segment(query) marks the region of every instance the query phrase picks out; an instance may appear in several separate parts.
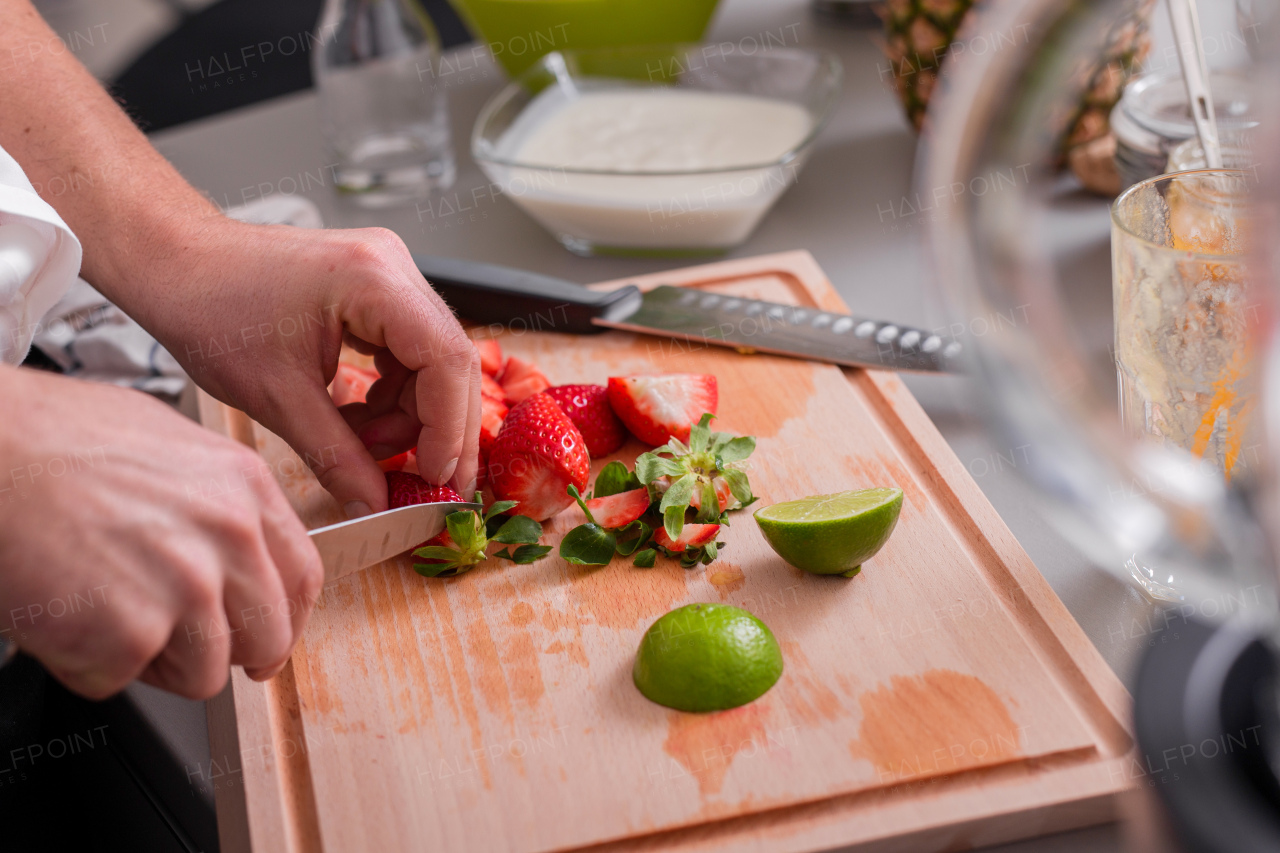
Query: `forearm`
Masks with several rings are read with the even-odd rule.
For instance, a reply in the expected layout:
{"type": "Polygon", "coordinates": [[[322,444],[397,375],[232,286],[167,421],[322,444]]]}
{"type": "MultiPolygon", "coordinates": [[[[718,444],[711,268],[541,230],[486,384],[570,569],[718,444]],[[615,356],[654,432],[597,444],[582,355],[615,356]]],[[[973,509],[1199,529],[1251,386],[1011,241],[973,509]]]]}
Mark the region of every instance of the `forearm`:
{"type": "Polygon", "coordinates": [[[31,51],[31,44],[48,45],[57,38],[28,0],[0,0],[0,146],[11,154],[79,238],[84,250],[82,276],[115,302],[127,306],[134,298],[129,288],[141,284],[138,270],[172,261],[188,247],[204,222],[212,223],[220,214],[215,206],[202,196],[159,154],[105,90],[68,51],[31,51]]]}

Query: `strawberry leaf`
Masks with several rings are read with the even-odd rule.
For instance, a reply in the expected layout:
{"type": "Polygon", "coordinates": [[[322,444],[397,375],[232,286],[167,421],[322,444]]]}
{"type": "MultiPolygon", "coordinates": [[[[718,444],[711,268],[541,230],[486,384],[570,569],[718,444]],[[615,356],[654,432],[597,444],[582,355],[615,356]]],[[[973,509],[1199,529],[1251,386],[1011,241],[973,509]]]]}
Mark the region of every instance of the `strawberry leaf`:
{"type": "Polygon", "coordinates": [[[519,505],[517,501],[497,501],[484,513],[484,520],[487,522],[496,516],[505,513],[519,505]]]}
{"type": "Polygon", "coordinates": [[[522,565],[532,563],[546,556],[551,550],[551,546],[530,544],[523,544],[516,548],[513,554],[504,548],[492,556],[522,565]]]}
{"type": "Polygon", "coordinates": [[[694,488],[698,481],[697,475],[693,473],[686,473],[672,483],[663,496],[659,509],[665,513],[671,508],[677,506],[685,509],[690,504],[694,488]]]}
{"type": "Polygon", "coordinates": [[[729,468],[722,473],[728,483],[731,493],[744,507],[755,500],[752,493],[746,473],[738,469],[729,468]]]}
{"type": "Polygon", "coordinates": [[[637,459],[635,473],[640,482],[646,485],[652,483],[663,476],[680,477],[685,473],[683,466],[674,460],[659,456],[654,452],[647,452],[640,455],[637,459]]]}
{"type": "Polygon", "coordinates": [[[669,507],[663,511],[663,524],[668,536],[673,540],[678,538],[683,529],[685,512],[688,505],[676,505],[669,507]]]}
{"type": "Polygon", "coordinates": [[[534,520],[525,516],[516,515],[508,518],[494,534],[489,537],[491,541],[503,544],[513,545],[526,544],[536,544],[543,533],[541,524],[534,520]]]}
{"type": "Polygon", "coordinates": [[[418,563],[413,563],[413,569],[419,574],[426,577],[433,577],[450,576],[458,574],[458,566],[454,563],[434,563],[430,564],[418,563]]]}
{"type": "Polygon", "coordinates": [[[581,565],[607,565],[613,558],[617,545],[615,535],[592,522],[573,528],[562,540],[559,550],[560,556],[568,562],[581,565]]]}
{"type": "Polygon", "coordinates": [[[740,461],[750,456],[756,448],[755,438],[750,436],[738,436],[731,439],[716,449],[715,456],[719,462],[727,463],[740,461]]]}
{"type": "Polygon", "coordinates": [[[426,546],[413,551],[413,555],[424,559],[441,560],[452,563],[455,562],[462,557],[461,552],[456,549],[438,546],[426,546]]]}
{"type": "Polygon", "coordinates": [[[476,550],[477,540],[484,540],[483,531],[479,529],[479,520],[477,515],[472,509],[448,514],[445,520],[449,535],[460,551],[464,553],[476,550]]]}
{"type": "Polygon", "coordinates": [[[704,413],[697,424],[691,427],[688,445],[690,450],[696,453],[705,451],[708,447],[711,437],[711,432],[708,425],[714,416],[710,413],[704,413]]]}
{"type": "Polygon", "coordinates": [[[641,551],[636,554],[634,560],[634,565],[639,568],[652,568],[655,564],[657,553],[655,549],[650,548],[641,551]]]}
{"type": "Polygon", "coordinates": [[[715,523],[721,514],[719,499],[715,485],[712,481],[705,481],[700,484],[701,496],[701,505],[696,517],[697,523],[715,523]]]}
{"type": "Polygon", "coordinates": [[[617,554],[624,556],[629,556],[649,540],[652,533],[651,527],[643,521],[636,521],[615,532],[617,554]]]}
{"type": "Polygon", "coordinates": [[[636,475],[627,469],[621,461],[615,460],[607,464],[596,477],[593,498],[601,498],[628,491],[641,487],[642,483],[636,475]]]}

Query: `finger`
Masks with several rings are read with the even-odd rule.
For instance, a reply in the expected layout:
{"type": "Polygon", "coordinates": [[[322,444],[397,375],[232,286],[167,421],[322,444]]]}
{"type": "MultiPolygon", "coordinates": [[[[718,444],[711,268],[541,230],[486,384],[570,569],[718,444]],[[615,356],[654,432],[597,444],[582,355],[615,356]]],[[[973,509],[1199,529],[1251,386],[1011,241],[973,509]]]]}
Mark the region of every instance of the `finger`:
{"type": "Polygon", "coordinates": [[[333,404],[325,389],[318,382],[310,387],[295,389],[286,413],[268,412],[262,424],[283,438],[308,465],[321,483],[335,498],[349,519],[385,510],[387,506],[387,491],[384,475],[373,458],[333,404]]]}
{"type": "Polygon", "coordinates": [[[56,635],[35,638],[21,644],[24,651],[37,658],[54,677],[71,691],[94,700],[105,699],[117,693],[139,677],[168,643],[172,633],[172,617],[158,601],[142,598],[130,599],[127,612],[112,606],[118,597],[93,610],[85,608],[61,625],[56,635]]]}
{"type": "Polygon", "coordinates": [[[343,337],[343,343],[351,349],[364,355],[374,355],[379,348],[375,345],[369,342],[362,340],[349,332],[344,332],[343,337]]]}
{"type": "Polygon", "coordinates": [[[397,408],[401,399],[404,395],[406,386],[410,386],[414,376],[413,372],[392,359],[391,364],[384,368],[387,372],[374,382],[366,395],[366,402],[372,414],[377,415],[385,414],[397,408]]]}
{"type": "Polygon", "coordinates": [[[357,434],[375,459],[385,459],[396,455],[416,446],[420,434],[421,426],[416,417],[400,410],[370,420],[361,426],[357,434]]]}
{"type": "Polygon", "coordinates": [[[284,661],[293,642],[292,626],[288,617],[283,615],[287,597],[279,570],[266,546],[265,537],[259,544],[261,552],[236,561],[226,577],[224,593],[224,615],[233,637],[230,647],[230,663],[241,665],[247,669],[273,666],[284,661]]]}
{"type": "Polygon", "coordinates": [[[274,629],[283,631],[287,639],[274,658],[261,665],[244,664],[246,673],[256,680],[264,680],[273,676],[283,668],[302,633],[323,584],[323,567],[317,550],[307,535],[305,528],[274,482],[264,484],[260,492],[263,505],[262,528],[265,541],[277,570],[284,597],[273,608],[269,608],[265,618],[275,620],[274,629]]]}
{"type": "Polygon", "coordinates": [[[399,363],[418,374],[415,380],[418,419],[423,425],[418,444],[418,464],[421,475],[434,485],[448,482],[455,476],[467,437],[467,428],[472,396],[471,369],[478,354],[451,313],[418,272],[402,242],[385,232],[370,232],[368,241],[392,250],[388,266],[388,256],[379,252],[369,270],[377,272],[376,287],[364,287],[350,292],[343,315],[349,331],[364,340],[385,346],[399,363]]]}
{"type": "Polygon", "coordinates": [[[146,683],[191,699],[202,700],[217,694],[225,684],[229,670],[232,633],[224,611],[222,591],[217,577],[210,573],[206,580],[189,585],[186,597],[187,608],[175,626],[168,643],[158,656],[148,665],[139,678],[146,683]]]}
{"type": "Polygon", "coordinates": [[[458,466],[451,484],[456,491],[470,499],[475,492],[478,469],[479,440],[481,413],[481,371],[478,351],[475,351],[471,374],[471,394],[462,454],[458,466]]]}

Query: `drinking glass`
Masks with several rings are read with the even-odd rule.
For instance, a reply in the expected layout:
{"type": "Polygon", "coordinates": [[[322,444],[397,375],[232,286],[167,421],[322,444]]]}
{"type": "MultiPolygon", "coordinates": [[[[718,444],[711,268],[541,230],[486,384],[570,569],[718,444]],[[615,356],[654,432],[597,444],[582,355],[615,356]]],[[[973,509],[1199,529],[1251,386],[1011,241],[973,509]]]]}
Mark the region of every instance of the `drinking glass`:
{"type": "Polygon", "coordinates": [[[434,27],[417,0],[327,0],[318,29],[320,43],[313,52],[313,73],[319,94],[325,143],[333,162],[336,186],[365,207],[384,207],[411,202],[452,186],[456,173],[445,94],[435,82],[440,46],[434,27]]]}
{"type": "MultiPolygon", "coordinates": [[[[1250,230],[1251,171],[1223,169],[1174,173],[1138,183],[1116,199],[1111,216],[1113,278],[1114,340],[1121,422],[1131,436],[1163,446],[1228,482],[1245,471],[1258,456],[1254,414],[1256,391],[1249,331],[1251,322],[1246,245],[1250,230]]],[[[1128,565],[1137,580],[1154,597],[1176,601],[1181,594],[1169,576],[1135,556],[1128,565]]]]}

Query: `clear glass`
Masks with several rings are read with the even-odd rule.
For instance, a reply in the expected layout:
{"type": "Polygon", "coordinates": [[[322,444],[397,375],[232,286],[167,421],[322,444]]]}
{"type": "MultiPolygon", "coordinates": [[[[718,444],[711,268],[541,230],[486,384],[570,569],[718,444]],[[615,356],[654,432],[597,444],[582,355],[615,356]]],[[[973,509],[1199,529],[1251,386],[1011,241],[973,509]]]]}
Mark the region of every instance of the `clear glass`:
{"type": "Polygon", "coordinates": [[[472,155],[489,179],[571,251],[583,255],[612,254],[673,257],[722,253],[744,242],[785,190],[794,184],[816,135],[824,125],[840,92],[841,68],[836,57],[821,52],[773,47],[748,55],[685,45],[657,45],[645,47],[552,52],[497,94],[479,113],[472,139],[472,155]],[[587,92],[639,88],[678,88],[752,95],[799,104],[810,116],[810,130],[800,142],[773,161],[726,169],[616,171],[553,167],[522,162],[517,153],[521,143],[547,110],[587,92]]]}
{"type": "MultiPolygon", "coordinates": [[[[1256,394],[1249,330],[1251,306],[1246,244],[1251,224],[1250,173],[1236,170],[1200,170],[1144,181],[1122,194],[1112,207],[1112,241],[1115,348],[1121,422],[1130,436],[1188,453],[1215,475],[1229,481],[1237,470],[1249,466],[1249,450],[1258,446],[1253,418],[1256,394]]],[[[1136,558],[1129,565],[1139,582],[1155,597],[1177,601],[1180,594],[1161,569],[1136,558]]]]}
{"type": "Polygon", "coordinates": [[[313,53],[313,75],[319,92],[324,142],[334,165],[337,189],[366,207],[385,207],[414,202],[453,185],[456,173],[445,93],[435,84],[440,42],[433,26],[417,0],[327,0],[318,30],[326,35],[313,53]]]}

